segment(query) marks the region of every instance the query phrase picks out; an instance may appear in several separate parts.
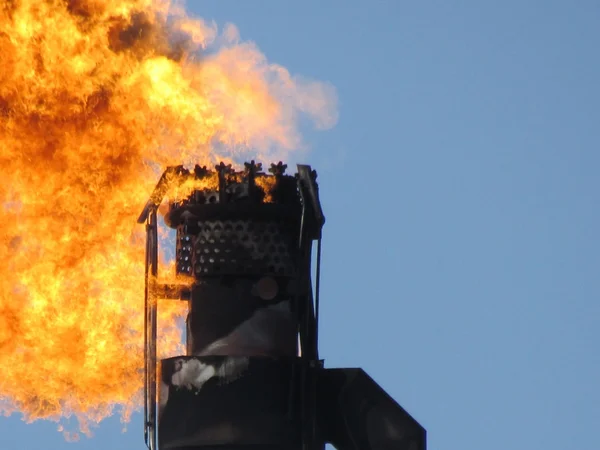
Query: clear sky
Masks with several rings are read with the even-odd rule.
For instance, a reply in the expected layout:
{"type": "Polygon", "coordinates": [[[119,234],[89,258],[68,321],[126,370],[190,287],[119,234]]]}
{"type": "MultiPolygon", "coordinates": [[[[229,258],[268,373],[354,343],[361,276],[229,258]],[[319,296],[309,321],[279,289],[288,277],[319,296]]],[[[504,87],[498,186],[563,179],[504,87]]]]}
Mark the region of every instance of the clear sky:
{"type": "MultiPolygon", "coordinates": [[[[267,57],[295,73],[332,83],[338,90],[340,121],[333,130],[304,135],[313,151],[302,159],[317,168],[327,221],[324,235],[322,280],[321,352],[328,367],[361,366],[428,430],[429,449],[470,450],[600,450],[600,238],[600,184],[598,180],[600,133],[600,4],[596,1],[357,1],[221,1],[188,1],[189,11],[220,24],[236,23],[243,39],[254,40],[267,57]]],[[[0,450],[92,450],[109,449],[144,449],[141,414],[136,414],[123,435],[118,417],[105,421],[92,438],[66,444],[54,423],[23,424],[18,416],[0,419],[0,450]]]]}

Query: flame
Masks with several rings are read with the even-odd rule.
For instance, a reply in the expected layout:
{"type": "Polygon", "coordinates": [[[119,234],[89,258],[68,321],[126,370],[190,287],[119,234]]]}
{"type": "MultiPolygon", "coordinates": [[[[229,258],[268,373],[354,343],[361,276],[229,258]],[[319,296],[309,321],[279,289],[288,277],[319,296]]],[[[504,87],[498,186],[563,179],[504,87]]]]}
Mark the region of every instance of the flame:
{"type": "Polygon", "coordinates": [[[172,188],[171,190],[169,199],[173,201],[180,201],[186,199],[196,190],[201,191],[207,190],[210,191],[218,191],[219,185],[218,175],[213,172],[202,178],[198,178],[190,177],[180,184],[172,188]]]}
{"type": "Polygon", "coordinates": [[[269,202],[273,201],[272,191],[273,191],[276,184],[276,180],[275,177],[269,176],[258,176],[255,180],[256,185],[260,187],[265,193],[264,201],[268,203],[269,202]]]}
{"type": "MultiPolygon", "coordinates": [[[[191,162],[210,163],[235,159],[238,152],[253,148],[252,158],[268,158],[302,146],[297,125],[300,114],[310,117],[319,129],[335,125],[335,92],[326,84],[298,80],[281,67],[269,63],[253,43],[242,42],[234,26],[228,24],[220,34],[215,25],[186,15],[182,7],[163,0],[0,0],[0,229],[0,374],[0,411],[6,414],[21,412],[26,420],[77,418],[83,431],[118,410],[125,419],[140,406],[143,329],[144,230],[135,222],[164,166],[191,162]]],[[[164,354],[181,353],[180,332],[175,321],[183,312],[179,304],[160,303],[161,348],[164,354]]]]}

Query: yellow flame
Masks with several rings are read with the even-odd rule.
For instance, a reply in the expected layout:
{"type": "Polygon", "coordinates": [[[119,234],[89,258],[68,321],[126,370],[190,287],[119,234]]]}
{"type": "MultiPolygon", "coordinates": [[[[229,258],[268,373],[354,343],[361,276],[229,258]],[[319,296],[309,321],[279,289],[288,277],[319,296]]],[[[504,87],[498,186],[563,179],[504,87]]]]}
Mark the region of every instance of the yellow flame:
{"type": "MultiPolygon", "coordinates": [[[[268,63],[254,44],[240,42],[236,28],[228,25],[219,40],[215,25],[186,16],[182,9],[165,0],[0,0],[0,261],[0,411],[6,414],[20,411],[27,420],[60,418],[75,415],[84,429],[119,409],[126,417],[140,405],[142,356],[144,255],[143,229],[135,222],[164,166],[192,162],[207,163],[234,158],[236,150],[254,148],[251,158],[264,157],[300,146],[296,123],[298,113],[307,114],[319,127],[335,125],[335,94],[329,86],[314,82],[298,83],[285,69],[268,63]],[[225,43],[221,48],[214,47],[217,40],[225,43]]],[[[182,351],[176,320],[183,313],[179,304],[160,303],[161,349],[166,354],[182,351]]]]}
{"type": "Polygon", "coordinates": [[[260,187],[265,194],[264,202],[271,202],[273,198],[272,197],[272,192],[276,184],[276,178],[273,176],[257,176],[255,180],[256,185],[260,187]]]}

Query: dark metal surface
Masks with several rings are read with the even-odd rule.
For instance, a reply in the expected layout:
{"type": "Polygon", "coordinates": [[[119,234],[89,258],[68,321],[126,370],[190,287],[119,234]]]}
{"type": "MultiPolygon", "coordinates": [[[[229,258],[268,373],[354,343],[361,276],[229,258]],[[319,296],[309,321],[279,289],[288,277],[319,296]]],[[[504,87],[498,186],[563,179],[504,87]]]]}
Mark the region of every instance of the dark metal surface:
{"type": "Polygon", "coordinates": [[[211,354],[253,356],[252,355],[297,356],[297,326],[292,313],[292,295],[287,291],[294,288],[286,278],[249,278],[233,277],[228,279],[209,279],[197,284],[193,290],[187,322],[188,353],[192,355],[202,355],[211,354]],[[266,280],[275,293],[272,298],[266,299],[261,297],[261,281],[266,280]]]}
{"type": "Polygon", "coordinates": [[[327,369],[320,372],[318,382],[318,405],[317,412],[324,439],[335,446],[337,450],[426,450],[426,430],[361,369],[327,369]]]}
{"type": "Polygon", "coordinates": [[[301,424],[298,417],[288,415],[288,411],[297,411],[298,398],[290,395],[290,380],[303,362],[298,358],[239,358],[214,357],[176,357],[162,361],[161,380],[159,445],[161,449],[188,448],[209,448],[219,445],[222,450],[243,446],[259,445],[274,449],[301,450],[301,424]]]}
{"type": "Polygon", "coordinates": [[[298,172],[299,190],[304,202],[311,206],[308,209],[309,213],[309,217],[313,223],[309,230],[309,235],[311,239],[320,239],[322,228],[325,222],[325,218],[320,203],[318,192],[318,186],[316,182],[317,176],[317,172],[311,169],[311,167],[307,165],[298,165],[298,172]]]}

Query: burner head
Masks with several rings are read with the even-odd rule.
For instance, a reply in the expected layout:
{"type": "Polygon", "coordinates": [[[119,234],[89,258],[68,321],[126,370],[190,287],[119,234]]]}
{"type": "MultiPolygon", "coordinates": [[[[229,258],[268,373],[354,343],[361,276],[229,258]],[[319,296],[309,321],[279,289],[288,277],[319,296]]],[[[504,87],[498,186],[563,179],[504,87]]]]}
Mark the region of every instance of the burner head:
{"type": "Polygon", "coordinates": [[[268,175],[262,172],[262,165],[253,161],[245,164],[244,171],[235,171],[230,165],[220,164],[212,171],[197,165],[194,170],[180,174],[179,187],[180,194],[170,203],[165,219],[167,225],[177,230],[176,267],[177,274],[198,278],[230,275],[294,277],[297,271],[296,264],[302,212],[302,200],[299,194],[297,176],[285,175],[286,164],[271,164],[268,175]]]}

